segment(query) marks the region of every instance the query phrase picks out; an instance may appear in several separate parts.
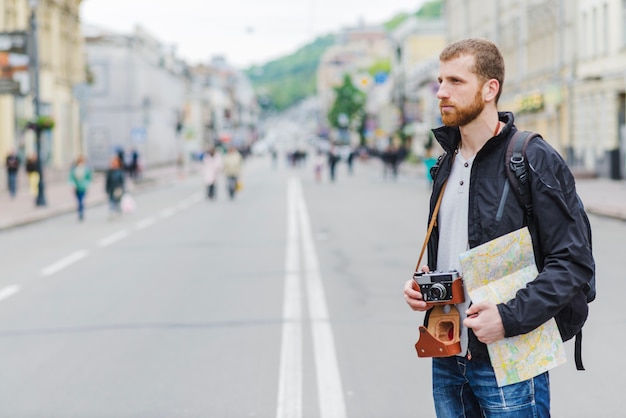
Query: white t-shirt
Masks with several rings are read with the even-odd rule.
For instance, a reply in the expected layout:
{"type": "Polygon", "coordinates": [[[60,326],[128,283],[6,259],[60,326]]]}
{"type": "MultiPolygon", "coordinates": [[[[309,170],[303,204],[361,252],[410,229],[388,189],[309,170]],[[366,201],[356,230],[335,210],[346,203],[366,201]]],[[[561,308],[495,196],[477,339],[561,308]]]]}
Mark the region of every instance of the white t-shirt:
{"type": "MultiPolygon", "coordinates": [[[[474,157],[466,161],[458,152],[455,157],[438,214],[439,236],[439,243],[437,261],[437,271],[458,270],[462,274],[459,255],[468,250],[468,222],[470,175],[474,157]]],[[[458,356],[465,356],[468,348],[468,333],[462,322],[466,317],[465,313],[470,304],[469,295],[465,289],[465,303],[455,305],[461,315],[461,352],[458,356]]]]}

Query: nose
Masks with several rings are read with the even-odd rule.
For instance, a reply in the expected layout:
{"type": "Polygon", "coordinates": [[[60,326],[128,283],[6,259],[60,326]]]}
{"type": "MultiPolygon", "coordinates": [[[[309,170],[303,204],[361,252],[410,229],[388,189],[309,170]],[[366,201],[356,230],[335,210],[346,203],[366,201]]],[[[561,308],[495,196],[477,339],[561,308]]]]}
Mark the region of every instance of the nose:
{"type": "Polygon", "coordinates": [[[442,81],[442,83],[440,83],[438,88],[436,97],[439,99],[443,99],[449,97],[448,93],[445,87],[445,85],[442,81]]]}

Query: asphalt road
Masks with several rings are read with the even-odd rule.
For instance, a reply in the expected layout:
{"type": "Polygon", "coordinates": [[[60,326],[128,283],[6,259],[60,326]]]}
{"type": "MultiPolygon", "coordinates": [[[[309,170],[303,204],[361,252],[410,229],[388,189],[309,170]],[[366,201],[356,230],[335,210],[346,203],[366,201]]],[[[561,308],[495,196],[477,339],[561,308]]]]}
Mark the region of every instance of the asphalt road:
{"type": "MultiPolygon", "coordinates": [[[[3,267],[0,285],[0,417],[22,418],[161,417],[341,417],[376,418],[432,417],[430,360],[417,358],[413,346],[422,317],[405,306],[401,288],[414,269],[425,232],[428,187],[424,179],[402,176],[396,181],[384,180],[378,162],[358,163],[352,176],[340,165],[336,183],[314,181],[312,165],[302,168],[272,167],[269,157],[248,160],[243,175],[244,189],[234,202],[228,201],[222,182],[215,202],[206,201],[199,178],[192,177],[137,196],[137,211],[118,220],[108,220],[105,206],[89,209],[85,223],[78,223],[73,214],[0,233],[3,267]]],[[[620,378],[626,374],[626,365],[617,359],[624,347],[626,314],[621,308],[624,293],[622,237],[626,236],[626,222],[591,217],[598,270],[598,300],[592,304],[583,346],[585,373],[574,370],[573,343],[566,343],[570,362],[552,371],[553,417],[626,417],[621,398],[620,378]]]]}

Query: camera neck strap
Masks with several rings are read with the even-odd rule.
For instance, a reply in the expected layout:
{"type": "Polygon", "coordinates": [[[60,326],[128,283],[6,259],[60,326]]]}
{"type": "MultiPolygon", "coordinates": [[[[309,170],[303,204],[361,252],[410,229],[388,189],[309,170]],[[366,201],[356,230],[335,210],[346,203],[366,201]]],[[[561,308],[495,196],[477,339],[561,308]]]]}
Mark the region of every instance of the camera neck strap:
{"type": "Polygon", "coordinates": [[[435,206],[428,228],[427,232],[420,254],[416,267],[415,271],[419,271],[420,265],[425,251],[433,229],[437,219],[437,215],[440,207],[447,183],[447,178],[442,187],[435,206]]]}

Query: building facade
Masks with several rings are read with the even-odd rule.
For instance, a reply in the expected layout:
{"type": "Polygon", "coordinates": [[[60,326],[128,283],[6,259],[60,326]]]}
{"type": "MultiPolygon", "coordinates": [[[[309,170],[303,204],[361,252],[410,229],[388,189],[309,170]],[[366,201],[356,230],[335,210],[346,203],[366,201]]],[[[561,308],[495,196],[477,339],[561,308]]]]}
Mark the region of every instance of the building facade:
{"type": "Polygon", "coordinates": [[[514,110],[518,127],[539,132],[565,157],[574,170],[582,174],[598,175],[618,179],[624,177],[626,164],[626,51],[626,1],[620,0],[445,0],[445,13],[448,25],[448,41],[469,37],[480,37],[492,40],[500,47],[507,65],[506,79],[499,105],[500,110],[514,110]]]}
{"type": "Polygon", "coordinates": [[[617,179],[626,177],[626,0],[578,0],[577,15],[577,50],[578,54],[574,101],[573,128],[573,148],[577,159],[587,167],[593,167],[601,176],[617,179]]]}
{"type": "MultiPolygon", "coordinates": [[[[85,82],[85,67],[83,42],[80,28],[79,9],[81,0],[40,0],[35,12],[37,33],[40,114],[51,116],[55,121],[54,129],[42,131],[42,161],[46,167],[59,171],[66,170],[77,155],[83,152],[79,101],[76,92],[78,87],[85,82]]],[[[35,69],[28,59],[34,45],[30,39],[31,27],[31,11],[28,0],[0,0],[0,36],[11,33],[26,37],[27,42],[25,50],[0,51],[3,85],[16,82],[17,90],[10,92],[3,90],[0,96],[0,155],[4,156],[11,149],[15,149],[24,157],[35,151],[34,131],[27,129],[28,122],[34,119],[33,95],[31,78],[35,69]]],[[[2,170],[0,178],[5,178],[2,170]]]]}
{"type": "Polygon", "coordinates": [[[189,127],[194,126],[193,131],[199,133],[201,149],[205,149],[221,145],[233,144],[241,150],[249,148],[257,138],[258,123],[260,111],[254,90],[249,80],[243,72],[229,65],[223,57],[215,56],[206,64],[200,64],[190,68],[193,87],[189,95],[189,109],[193,109],[185,121],[185,125],[189,127]]]}
{"type": "Polygon", "coordinates": [[[145,167],[173,163],[184,157],[183,121],[189,83],[186,64],[177,58],[174,50],[164,45],[138,26],[132,34],[117,34],[94,28],[85,28],[87,64],[91,75],[91,82],[87,91],[85,102],[85,139],[87,155],[93,166],[98,169],[106,168],[111,158],[120,150],[126,152],[136,148],[145,167]]]}
{"type": "Polygon", "coordinates": [[[394,42],[396,51],[392,73],[392,78],[394,85],[393,101],[398,108],[400,116],[397,128],[402,127],[405,136],[411,140],[411,148],[413,153],[421,156],[425,154],[431,145],[430,136],[430,129],[440,124],[438,101],[436,97],[436,82],[439,62],[438,55],[445,46],[446,40],[446,28],[444,20],[434,18],[426,19],[410,16],[394,31],[390,35],[394,42]]]}

